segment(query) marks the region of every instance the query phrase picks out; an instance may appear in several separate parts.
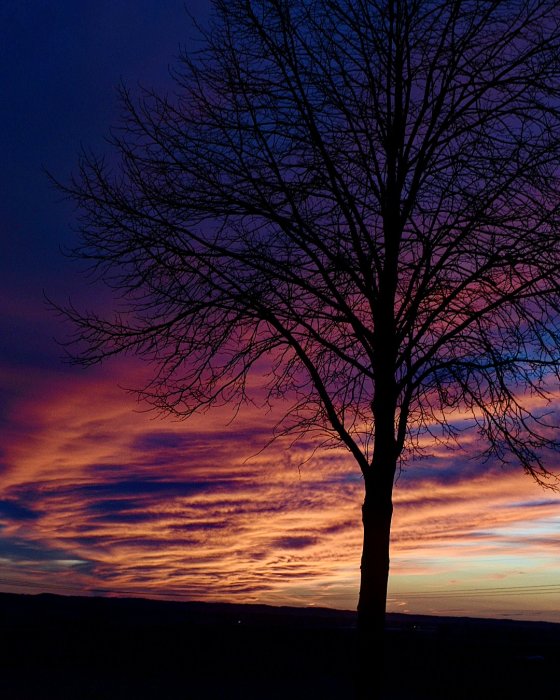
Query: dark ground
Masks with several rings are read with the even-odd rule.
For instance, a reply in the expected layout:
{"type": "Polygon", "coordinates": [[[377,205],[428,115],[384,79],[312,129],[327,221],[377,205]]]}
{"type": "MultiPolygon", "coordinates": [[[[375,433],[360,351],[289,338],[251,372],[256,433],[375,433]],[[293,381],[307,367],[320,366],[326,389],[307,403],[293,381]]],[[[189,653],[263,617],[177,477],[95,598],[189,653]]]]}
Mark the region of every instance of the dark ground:
{"type": "MultiPolygon", "coordinates": [[[[43,595],[32,596],[0,594],[0,631],[4,650],[0,656],[0,699],[5,700],[122,700],[135,699],[227,700],[324,700],[352,698],[355,657],[355,614],[328,610],[165,602],[136,599],[78,598],[43,595]]],[[[473,619],[390,615],[387,624],[387,699],[434,700],[545,698],[560,698],[560,625],[473,619]]]]}

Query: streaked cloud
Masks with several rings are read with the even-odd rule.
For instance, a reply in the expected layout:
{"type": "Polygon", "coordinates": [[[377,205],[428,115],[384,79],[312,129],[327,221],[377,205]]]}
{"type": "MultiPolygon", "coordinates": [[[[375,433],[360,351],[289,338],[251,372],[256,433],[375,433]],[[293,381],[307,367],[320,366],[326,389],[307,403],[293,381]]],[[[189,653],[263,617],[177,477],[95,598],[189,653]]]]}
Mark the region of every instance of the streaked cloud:
{"type": "MultiPolygon", "coordinates": [[[[357,595],[361,541],[361,478],[347,452],[332,450],[311,455],[312,445],[277,441],[263,451],[276,416],[248,406],[233,423],[227,406],[183,422],[155,419],[117,386],[122,375],[130,381],[131,365],[114,363],[109,370],[81,374],[37,375],[35,393],[15,406],[7,421],[4,473],[0,490],[2,588],[13,586],[81,593],[132,594],[197,599],[355,608],[357,595]]],[[[514,584],[544,585],[559,578],[560,564],[557,559],[560,499],[543,491],[520,472],[473,460],[468,439],[462,451],[439,450],[432,458],[409,464],[400,477],[396,488],[390,609],[447,614],[492,614],[482,590],[499,580],[505,593],[495,614],[515,613],[507,592],[514,584]],[[452,591],[465,588],[478,592],[470,597],[452,591]],[[450,595],[432,595],[443,587],[450,595]]],[[[538,595],[526,607],[525,616],[555,618],[549,595],[538,595]]]]}

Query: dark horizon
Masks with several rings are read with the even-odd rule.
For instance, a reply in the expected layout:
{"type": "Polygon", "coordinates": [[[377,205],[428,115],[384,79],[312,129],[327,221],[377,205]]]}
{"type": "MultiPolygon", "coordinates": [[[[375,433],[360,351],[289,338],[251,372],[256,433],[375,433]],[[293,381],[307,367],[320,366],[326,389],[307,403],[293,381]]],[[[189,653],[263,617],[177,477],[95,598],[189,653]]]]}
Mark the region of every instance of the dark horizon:
{"type": "MultiPolygon", "coordinates": [[[[194,616],[199,624],[205,624],[223,615],[233,624],[252,624],[297,625],[304,619],[308,625],[314,621],[320,626],[332,624],[346,628],[356,628],[358,612],[354,609],[343,609],[310,605],[304,606],[263,603],[216,602],[205,600],[183,600],[170,598],[160,593],[161,598],[130,594],[119,595],[96,591],[89,594],[50,592],[35,592],[15,593],[0,591],[0,610],[6,604],[12,615],[24,609],[27,604],[36,605],[45,611],[77,607],[88,610],[89,606],[106,605],[109,610],[121,607],[130,611],[136,608],[139,612],[153,610],[169,615],[175,610],[194,616]],[[241,619],[237,613],[244,611],[248,614],[241,619]]],[[[504,628],[509,625],[518,625],[520,629],[541,628],[557,629],[560,634],[560,622],[551,622],[546,620],[466,615],[450,615],[403,612],[388,612],[386,624],[389,628],[395,623],[404,628],[417,629],[419,624],[428,625],[427,629],[434,631],[438,626],[453,622],[459,624],[495,623],[504,628]]]]}
{"type": "MultiPolygon", "coordinates": [[[[277,609],[266,606],[183,604],[132,599],[73,599],[50,595],[28,596],[0,594],[0,612],[9,649],[0,660],[0,691],[6,700],[21,700],[25,697],[68,699],[74,698],[111,700],[125,697],[170,699],[179,696],[217,700],[226,697],[248,700],[280,700],[288,696],[297,700],[320,696],[326,700],[352,696],[355,679],[355,613],[307,609],[277,609]]],[[[519,700],[526,697],[547,697],[556,689],[560,628],[558,624],[395,615],[387,617],[387,681],[383,700],[407,698],[417,700],[466,700],[470,698],[519,700]]]]}

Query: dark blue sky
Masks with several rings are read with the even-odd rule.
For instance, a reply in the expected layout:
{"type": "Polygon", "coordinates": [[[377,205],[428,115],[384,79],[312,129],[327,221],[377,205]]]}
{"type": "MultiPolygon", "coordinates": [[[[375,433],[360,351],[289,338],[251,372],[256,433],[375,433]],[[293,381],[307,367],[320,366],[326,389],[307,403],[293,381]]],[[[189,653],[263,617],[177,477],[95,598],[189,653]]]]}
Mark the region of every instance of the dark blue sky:
{"type": "Polygon", "coordinates": [[[85,285],[77,267],[61,254],[60,247],[72,245],[72,209],[51,186],[44,172],[45,168],[63,181],[75,167],[81,144],[99,151],[104,148],[103,138],[118,118],[116,87],[121,80],[133,87],[139,84],[165,89],[170,83],[168,70],[181,46],[189,46],[196,34],[186,10],[203,22],[210,8],[210,0],[56,0],[8,0],[0,3],[0,59],[3,108],[0,112],[0,144],[4,165],[0,173],[0,314],[3,330],[0,345],[0,360],[4,366],[50,366],[58,361],[60,350],[52,340],[57,321],[45,310],[42,299],[43,289],[51,296],[64,298],[85,285]]]}

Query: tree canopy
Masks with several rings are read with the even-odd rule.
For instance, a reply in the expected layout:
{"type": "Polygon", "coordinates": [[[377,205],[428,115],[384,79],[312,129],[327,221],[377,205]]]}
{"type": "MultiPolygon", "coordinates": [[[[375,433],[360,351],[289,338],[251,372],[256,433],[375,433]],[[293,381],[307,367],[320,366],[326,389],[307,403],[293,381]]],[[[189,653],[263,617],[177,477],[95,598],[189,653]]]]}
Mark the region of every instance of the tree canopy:
{"type": "Polygon", "coordinates": [[[404,456],[418,449],[423,432],[444,440],[454,435],[457,417],[474,420],[489,452],[503,460],[512,457],[542,482],[548,475],[541,448],[556,448],[556,435],[543,407],[554,394],[560,369],[559,280],[560,32],[558,3],[551,0],[480,1],[354,0],[217,0],[199,52],[182,55],[175,71],[176,93],[166,96],[147,90],[138,99],[122,88],[123,120],[111,137],[117,163],[83,153],[79,174],[64,189],[80,204],[83,245],[77,252],[119,296],[111,318],[67,308],[82,343],[79,361],[91,364],[116,353],[133,352],[153,361],[156,372],[141,394],[158,408],[182,415],[216,403],[245,401],[248,373],[264,358],[268,364],[267,395],[290,399],[282,429],[302,433],[313,429],[348,448],[365,474],[371,466],[376,437],[384,423],[393,433],[392,453],[404,456]]]}

